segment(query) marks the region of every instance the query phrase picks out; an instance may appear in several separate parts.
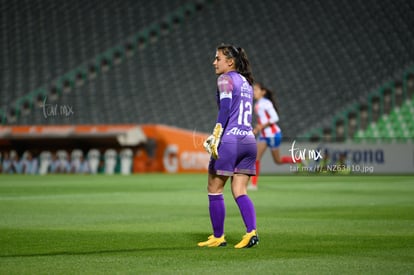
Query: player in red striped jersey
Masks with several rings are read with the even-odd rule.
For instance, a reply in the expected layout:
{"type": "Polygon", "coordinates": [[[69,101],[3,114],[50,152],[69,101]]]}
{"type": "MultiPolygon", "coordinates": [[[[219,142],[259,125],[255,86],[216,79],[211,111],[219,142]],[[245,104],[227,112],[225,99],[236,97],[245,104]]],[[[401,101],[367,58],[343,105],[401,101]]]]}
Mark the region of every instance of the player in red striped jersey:
{"type": "Polygon", "coordinates": [[[259,136],[257,142],[256,174],[256,176],[253,176],[248,189],[257,189],[257,185],[260,168],[260,161],[266,149],[270,148],[273,159],[276,164],[287,164],[294,163],[291,156],[281,156],[279,148],[282,138],[282,132],[277,123],[279,120],[278,107],[274,98],[274,93],[265,87],[261,83],[257,82],[254,85],[254,98],[256,101],[254,108],[258,123],[254,129],[254,134],[259,136]]]}

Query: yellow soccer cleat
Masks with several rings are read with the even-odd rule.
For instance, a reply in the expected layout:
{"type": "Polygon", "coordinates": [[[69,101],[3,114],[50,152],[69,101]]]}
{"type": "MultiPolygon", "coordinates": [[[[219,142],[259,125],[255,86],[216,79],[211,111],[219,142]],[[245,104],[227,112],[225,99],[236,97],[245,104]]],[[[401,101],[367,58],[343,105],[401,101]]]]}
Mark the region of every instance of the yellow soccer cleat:
{"type": "Polygon", "coordinates": [[[249,248],[259,243],[259,239],[255,229],[250,232],[245,234],[240,242],[233,247],[237,248],[249,248]]]}
{"type": "Polygon", "coordinates": [[[226,246],[227,244],[224,235],[219,238],[214,237],[214,235],[210,235],[207,241],[201,242],[198,243],[198,246],[203,247],[207,246],[208,247],[217,247],[226,246]]]}

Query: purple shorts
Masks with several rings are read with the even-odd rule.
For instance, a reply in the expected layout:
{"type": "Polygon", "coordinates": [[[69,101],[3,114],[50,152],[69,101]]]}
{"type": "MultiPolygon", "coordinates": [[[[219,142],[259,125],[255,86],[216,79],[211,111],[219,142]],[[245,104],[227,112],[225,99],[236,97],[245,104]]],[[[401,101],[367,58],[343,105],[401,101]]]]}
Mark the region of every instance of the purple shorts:
{"type": "Polygon", "coordinates": [[[257,147],[256,143],[249,143],[245,144],[241,143],[226,143],[222,142],[218,149],[219,158],[215,159],[211,158],[209,164],[209,173],[216,175],[232,176],[233,174],[237,174],[256,175],[256,168],[255,166],[257,154],[257,147]]]}

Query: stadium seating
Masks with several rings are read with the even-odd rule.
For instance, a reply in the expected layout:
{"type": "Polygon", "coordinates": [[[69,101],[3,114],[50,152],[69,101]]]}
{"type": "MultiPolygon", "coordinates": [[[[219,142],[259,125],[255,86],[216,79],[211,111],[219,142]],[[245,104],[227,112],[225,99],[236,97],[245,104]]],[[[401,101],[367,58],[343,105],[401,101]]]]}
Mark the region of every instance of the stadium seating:
{"type": "MultiPolygon", "coordinates": [[[[25,2],[24,12],[28,22],[18,25],[22,34],[13,38],[14,48],[2,47],[2,56],[11,56],[16,59],[4,58],[6,67],[11,68],[2,78],[0,107],[15,114],[7,123],[24,124],[135,123],[159,123],[207,132],[211,130],[216,113],[214,98],[215,80],[212,65],[215,46],[223,42],[230,42],[242,46],[247,50],[256,78],[277,92],[281,108],[281,124],[286,139],[304,136],[310,129],[330,126],[337,111],[363,101],[378,85],[397,78],[414,62],[414,9],[412,1],[372,0],[362,1],[251,1],[247,0],[213,1],[198,11],[196,16],[188,17],[195,7],[184,1],[83,1],[69,1],[62,5],[52,2],[25,2]],[[72,107],[75,113],[67,117],[61,114],[45,118],[41,108],[34,102],[27,104],[28,114],[24,115],[21,108],[15,111],[11,107],[27,93],[38,89],[40,104],[45,95],[52,105],[72,107]],[[38,26],[41,30],[39,35],[24,35],[38,26]],[[177,9],[183,16],[171,20],[177,9]],[[177,19],[184,23],[174,28],[177,19]]],[[[12,1],[7,8],[11,14],[18,12],[17,4],[12,1]]],[[[8,27],[6,37],[12,37],[13,27],[8,27]]]]}
{"type": "Polygon", "coordinates": [[[384,114],[377,122],[373,122],[369,125],[368,129],[364,131],[362,130],[358,132],[355,136],[355,140],[375,140],[379,139],[383,141],[391,141],[395,140],[400,141],[405,141],[408,139],[414,139],[414,100],[407,100],[400,109],[399,107],[392,110],[390,114],[384,114]]]}
{"type": "Polygon", "coordinates": [[[133,151],[129,148],[125,148],[127,149],[122,149],[120,153],[120,173],[123,175],[127,175],[131,174],[132,170],[133,160],[133,151]]]}
{"type": "Polygon", "coordinates": [[[374,142],[381,141],[392,142],[396,141],[401,142],[414,141],[414,133],[412,130],[414,127],[414,112],[413,103],[414,99],[412,95],[413,84],[412,73],[414,67],[407,70],[404,74],[403,81],[399,80],[387,83],[369,95],[367,100],[368,104],[356,104],[344,111],[337,112],[332,122],[332,126],[324,129],[324,132],[319,129],[314,129],[308,132],[307,137],[312,136],[315,140],[332,141],[340,141],[351,140],[355,142],[366,141],[374,142]],[[331,132],[336,133],[332,138],[331,132]]]}
{"type": "Polygon", "coordinates": [[[59,149],[56,151],[46,151],[36,152],[36,150],[29,150],[19,153],[14,150],[0,152],[0,174],[37,174],[41,175],[52,174],[105,174],[109,175],[116,174],[128,175],[132,173],[133,159],[133,151],[129,148],[124,148],[118,152],[113,149],[104,150],[102,156],[100,150],[92,148],[85,154],[81,149],[71,149],[73,150],[59,149]]]}
{"type": "Polygon", "coordinates": [[[113,149],[107,149],[104,154],[105,162],[105,169],[104,167],[105,174],[110,175],[114,174],[115,172],[116,167],[117,163],[117,152],[113,149]]]}
{"type": "Polygon", "coordinates": [[[99,150],[93,148],[88,151],[87,156],[89,164],[90,172],[92,174],[97,174],[100,162],[100,157],[101,155],[99,150]]]}
{"type": "Polygon", "coordinates": [[[89,1],[76,0],[67,2],[45,1],[2,1],[2,34],[5,39],[1,39],[2,47],[2,64],[7,70],[2,71],[0,84],[2,91],[7,90],[1,97],[0,106],[11,103],[18,96],[22,96],[35,89],[48,83],[52,84],[54,80],[61,76],[70,70],[90,60],[95,56],[114,46],[136,32],[158,20],[160,16],[167,13],[185,3],[185,1],[125,1],[93,0],[89,1]]]}
{"type": "Polygon", "coordinates": [[[44,175],[48,173],[52,158],[51,152],[49,151],[42,151],[39,156],[40,164],[39,171],[38,171],[40,175],[44,175]]]}

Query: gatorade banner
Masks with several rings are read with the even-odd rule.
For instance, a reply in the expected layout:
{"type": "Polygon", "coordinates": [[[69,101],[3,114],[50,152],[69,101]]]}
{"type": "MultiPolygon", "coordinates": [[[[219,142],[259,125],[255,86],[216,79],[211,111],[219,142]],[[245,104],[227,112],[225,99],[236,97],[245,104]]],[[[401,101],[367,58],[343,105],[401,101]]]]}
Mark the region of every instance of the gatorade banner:
{"type": "MultiPolygon", "coordinates": [[[[194,131],[185,130],[173,127],[161,125],[142,125],[141,127],[148,141],[153,141],[153,149],[152,163],[150,165],[152,171],[160,171],[170,173],[195,172],[207,172],[208,165],[210,157],[203,147],[203,143],[208,135],[194,131]]],[[[138,158],[142,158],[140,162],[145,161],[145,159],[151,159],[151,153],[148,154],[148,149],[147,152],[147,156],[143,157],[139,154],[137,154],[136,159],[138,165],[138,158]]]]}

